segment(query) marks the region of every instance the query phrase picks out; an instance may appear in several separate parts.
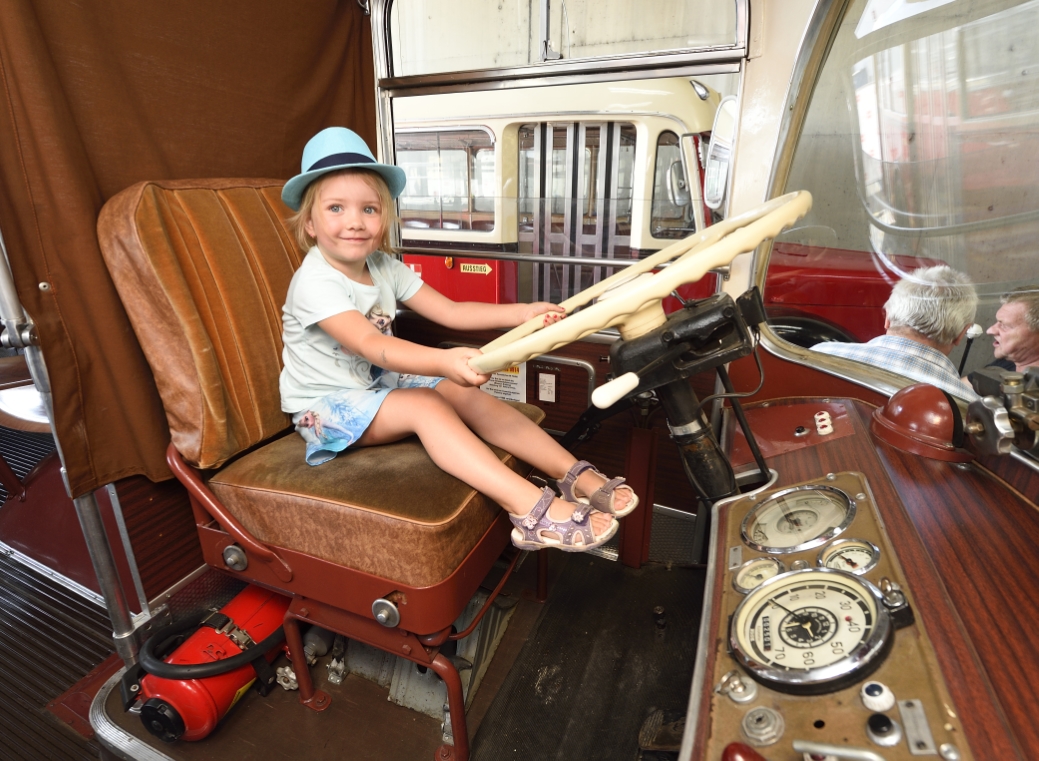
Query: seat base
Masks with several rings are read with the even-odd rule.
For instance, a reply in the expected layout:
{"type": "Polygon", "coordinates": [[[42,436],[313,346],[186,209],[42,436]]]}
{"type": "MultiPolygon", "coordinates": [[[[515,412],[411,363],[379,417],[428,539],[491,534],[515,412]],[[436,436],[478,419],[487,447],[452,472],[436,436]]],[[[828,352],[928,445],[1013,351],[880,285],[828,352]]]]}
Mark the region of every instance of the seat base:
{"type": "Polygon", "coordinates": [[[256,583],[287,594],[309,599],[372,619],[371,606],[375,600],[396,595],[401,618],[400,628],[422,635],[431,634],[450,626],[480,585],[487,572],[510,543],[511,525],[505,512],[501,511],[483,536],[453,572],[440,583],[424,587],[410,586],[349,568],[286,548],[272,547],[292,570],[292,580],[283,582],[272,566],[255,559],[242,571],[234,571],[226,566],[223,559],[223,549],[236,543],[234,538],[214,524],[197,527],[206,564],[249,582],[256,583]]]}

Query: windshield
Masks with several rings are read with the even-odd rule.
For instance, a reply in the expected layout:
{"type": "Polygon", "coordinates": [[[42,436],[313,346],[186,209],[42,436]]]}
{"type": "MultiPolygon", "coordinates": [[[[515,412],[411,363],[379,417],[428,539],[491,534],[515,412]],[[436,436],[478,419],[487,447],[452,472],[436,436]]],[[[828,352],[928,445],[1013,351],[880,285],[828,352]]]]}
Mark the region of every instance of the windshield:
{"type": "MultiPolygon", "coordinates": [[[[780,236],[774,245],[766,282],[767,302],[812,316],[834,329],[825,337],[853,344],[897,333],[907,320],[893,318],[884,307],[900,280],[918,283],[895,290],[903,312],[924,301],[933,321],[994,327],[1003,296],[1014,289],[1035,287],[1039,277],[1039,87],[1039,2],[858,0],[847,14],[816,85],[785,189],[811,191],[815,206],[799,227],[780,236]],[[969,279],[978,295],[977,310],[945,308],[950,293],[963,295],[963,286],[931,288],[935,267],[944,265],[969,279]]],[[[970,344],[970,330],[946,347],[935,330],[912,321],[913,330],[932,339],[961,376],[1001,358],[999,341],[983,334],[970,344]]],[[[861,352],[841,355],[861,359],[861,352]]]]}

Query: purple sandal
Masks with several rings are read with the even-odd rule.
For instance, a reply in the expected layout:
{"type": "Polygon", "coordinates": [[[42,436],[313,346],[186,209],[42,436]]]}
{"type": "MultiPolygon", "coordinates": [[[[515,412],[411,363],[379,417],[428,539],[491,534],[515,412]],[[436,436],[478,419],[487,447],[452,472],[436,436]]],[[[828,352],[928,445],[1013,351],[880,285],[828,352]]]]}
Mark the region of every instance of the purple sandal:
{"type": "Polygon", "coordinates": [[[563,497],[566,501],[591,505],[592,508],[619,518],[627,516],[637,507],[639,500],[630,486],[625,486],[625,478],[618,478],[608,479],[606,483],[588,497],[578,497],[574,490],[577,478],[587,470],[591,470],[605,479],[605,475],[596,470],[592,464],[587,461],[581,460],[575,463],[557,484],[563,497]],[[615,492],[618,488],[626,488],[631,494],[631,500],[621,511],[614,508],[615,492]]]}
{"type": "Polygon", "coordinates": [[[593,508],[586,503],[578,504],[570,518],[564,521],[555,521],[549,518],[548,511],[556,495],[550,488],[545,487],[542,496],[534,507],[524,516],[509,515],[515,527],[512,532],[512,542],[518,548],[524,550],[537,550],[547,547],[551,547],[570,552],[581,552],[600,546],[610,539],[617,531],[619,524],[614,520],[608,530],[600,536],[595,536],[588,516],[593,508]]]}

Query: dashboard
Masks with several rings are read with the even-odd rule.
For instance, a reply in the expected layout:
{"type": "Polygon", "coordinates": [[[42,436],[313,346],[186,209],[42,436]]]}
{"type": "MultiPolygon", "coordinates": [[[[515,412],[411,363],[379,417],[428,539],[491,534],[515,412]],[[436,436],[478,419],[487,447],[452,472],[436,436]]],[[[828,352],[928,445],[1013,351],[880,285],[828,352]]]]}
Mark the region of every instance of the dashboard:
{"type": "MultiPolygon", "coordinates": [[[[1027,717],[1035,706],[1033,680],[1039,669],[1031,627],[1015,617],[1039,596],[1032,571],[1038,558],[1031,537],[1039,536],[1039,515],[1033,503],[972,458],[932,459],[893,447],[869,431],[877,409],[855,400],[789,399],[748,408],[745,416],[772,474],[759,488],[713,506],[707,592],[681,759],[796,761],[935,759],[1039,758],[1039,737],[1027,717]],[[1017,582],[1008,589],[1004,574],[1017,582]]],[[[738,471],[754,470],[744,433],[729,419],[722,442],[738,471]]]]}

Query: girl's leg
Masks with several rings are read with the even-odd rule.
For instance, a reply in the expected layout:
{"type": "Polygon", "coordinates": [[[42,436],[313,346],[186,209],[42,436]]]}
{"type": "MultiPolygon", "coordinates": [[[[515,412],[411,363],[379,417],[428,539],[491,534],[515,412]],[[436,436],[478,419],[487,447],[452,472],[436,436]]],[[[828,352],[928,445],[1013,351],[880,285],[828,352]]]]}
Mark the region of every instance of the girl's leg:
{"type": "MultiPolygon", "coordinates": [[[[513,515],[526,515],[541,497],[542,492],[537,486],[523,478],[502,463],[480,438],[462,421],[445,398],[431,389],[397,389],[388,394],[371,424],[357,442],[360,447],[392,442],[413,434],[417,435],[433,461],[446,472],[458,478],[492,499],[513,515]]],[[[561,521],[568,520],[575,506],[556,498],[549,510],[550,519],[561,521]]],[[[593,510],[590,517],[594,534],[598,536],[608,530],[612,520],[611,516],[593,510]]]]}
{"type": "MultiPolygon", "coordinates": [[[[480,438],[509,452],[554,479],[561,479],[578,460],[541,428],[516,409],[477,388],[460,386],[446,379],[436,386],[436,390],[448,401],[461,420],[480,438]]],[[[588,496],[605,484],[607,480],[594,471],[588,470],[580,474],[575,485],[578,496],[588,496]]],[[[623,510],[630,500],[630,491],[617,490],[615,503],[617,510],[623,510]]]]}

